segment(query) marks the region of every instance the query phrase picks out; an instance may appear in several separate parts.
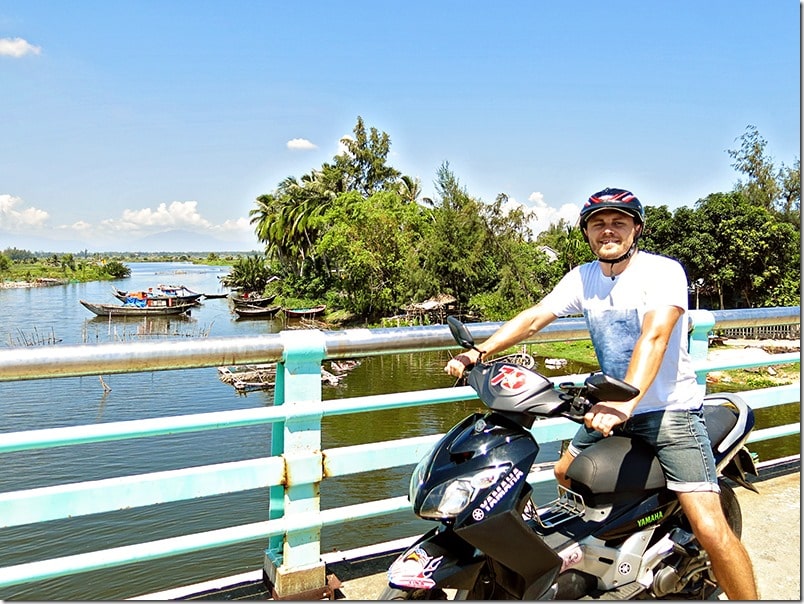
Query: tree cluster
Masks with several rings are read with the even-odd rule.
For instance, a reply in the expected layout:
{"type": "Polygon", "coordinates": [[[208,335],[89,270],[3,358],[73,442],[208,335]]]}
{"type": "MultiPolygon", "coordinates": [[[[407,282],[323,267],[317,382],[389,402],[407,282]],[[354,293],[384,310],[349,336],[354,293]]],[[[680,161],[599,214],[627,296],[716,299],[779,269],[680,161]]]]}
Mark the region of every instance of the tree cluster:
{"type": "MultiPolygon", "coordinates": [[[[593,258],[578,229],[561,222],[535,237],[522,210],[509,211],[504,193],[489,205],[469,195],[446,162],[438,168],[435,181],[436,199],[422,198],[420,182],[387,165],[391,138],[373,128],[367,129],[359,116],[352,136],[342,139],[345,151],[309,174],[284,179],[273,192],[259,196],[250,217],[259,240],[265,245],[265,256],[239,260],[233,270],[239,281],[252,274],[257,287],[270,276],[279,276],[281,293],[296,300],[321,301],[368,322],[397,314],[409,305],[443,293],[456,297],[460,309],[488,320],[502,320],[542,298],[567,270],[593,258]]],[[[690,209],[683,206],[672,213],[664,206],[646,208],[648,228],[641,247],[676,258],[684,265],[695,292],[693,300],[703,300],[708,308],[792,305],[799,302],[800,167],[775,169],[755,128],[749,126],[739,150],[730,151],[736,169],[748,177],[729,193],[713,193],[690,209]]]]}

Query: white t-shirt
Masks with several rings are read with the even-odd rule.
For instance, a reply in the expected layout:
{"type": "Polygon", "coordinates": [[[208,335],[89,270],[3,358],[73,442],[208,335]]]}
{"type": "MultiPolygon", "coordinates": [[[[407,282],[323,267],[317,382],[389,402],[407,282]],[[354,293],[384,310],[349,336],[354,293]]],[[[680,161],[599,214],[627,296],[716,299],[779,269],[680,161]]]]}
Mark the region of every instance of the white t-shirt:
{"type": "Polygon", "coordinates": [[[613,279],[603,274],[601,264],[595,261],[577,267],[565,275],[553,290],[542,301],[542,305],[559,317],[582,313],[585,318],[602,372],[621,379],[625,376],[646,313],[659,307],[673,305],[681,308],[686,312],[674,326],[658,375],[633,413],[640,413],[662,409],[697,409],[702,404],[703,390],[697,383],[687,345],[687,279],[682,267],[676,260],[640,251],[631,260],[625,271],[613,279]]]}

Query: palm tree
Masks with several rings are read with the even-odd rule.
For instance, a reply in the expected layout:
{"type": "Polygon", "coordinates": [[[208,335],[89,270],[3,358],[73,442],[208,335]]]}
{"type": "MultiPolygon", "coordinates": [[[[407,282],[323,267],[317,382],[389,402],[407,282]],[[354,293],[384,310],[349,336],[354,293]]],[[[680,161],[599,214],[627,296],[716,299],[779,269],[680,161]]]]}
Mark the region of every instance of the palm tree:
{"type": "Polygon", "coordinates": [[[410,203],[415,203],[421,194],[421,186],[420,181],[417,177],[416,179],[403,174],[398,185],[398,191],[404,201],[410,203]]]}
{"type": "Polygon", "coordinates": [[[257,200],[257,207],[250,211],[250,223],[256,225],[257,239],[266,244],[266,253],[299,274],[303,271],[306,261],[313,259],[314,249],[320,232],[318,221],[343,188],[343,179],[334,167],[325,165],[323,169],[306,174],[299,181],[294,177],[285,178],[273,194],[260,196],[257,200]]]}

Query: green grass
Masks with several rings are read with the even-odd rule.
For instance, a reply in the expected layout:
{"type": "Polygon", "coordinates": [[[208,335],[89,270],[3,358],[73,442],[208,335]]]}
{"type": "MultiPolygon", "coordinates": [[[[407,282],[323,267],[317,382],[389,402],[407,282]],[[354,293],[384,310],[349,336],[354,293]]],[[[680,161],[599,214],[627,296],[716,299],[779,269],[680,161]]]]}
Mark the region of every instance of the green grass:
{"type": "Polygon", "coordinates": [[[773,365],[774,370],[774,374],[769,373],[767,367],[762,367],[751,369],[744,369],[725,371],[724,373],[728,376],[731,383],[743,386],[747,389],[758,389],[784,385],[789,385],[800,381],[800,363],[792,363],[788,364],[773,365]]]}
{"type": "MultiPolygon", "coordinates": [[[[536,343],[526,345],[526,352],[534,357],[559,358],[585,365],[598,365],[597,358],[592,344],[590,340],[568,340],[564,341],[556,341],[536,343]]],[[[518,345],[492,355],[497,357],[522,351],[522,345],[518,345]]]]}
{"type": "Polygon", "coordinates": [[[568,340],[564,341],[547,342],[534,344],[529,345],[529,352],[536,355],[552,358],[561,358],[580,363],[587,364],[597,364],[597,358],[595,354],[594,348],[590,340],[568,340]]]}

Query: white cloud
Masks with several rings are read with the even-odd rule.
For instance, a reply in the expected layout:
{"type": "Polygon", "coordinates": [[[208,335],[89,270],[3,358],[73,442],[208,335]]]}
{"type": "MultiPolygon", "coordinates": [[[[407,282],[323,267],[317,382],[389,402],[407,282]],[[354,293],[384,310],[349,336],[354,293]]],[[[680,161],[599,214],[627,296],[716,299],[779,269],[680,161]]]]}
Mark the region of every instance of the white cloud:
{"type": "Polygon", "coordinates": [[[71,229],[77,232],[87,232],[92,229],[92,225],[86,221],[80,220],[68,226],[63,226],[59,228],[64,228],[71,229]]]}
{"type": "MultiPolygon", "coordinates": [[[[97,228],[90,227],[99,237],[119,245],[121,238],[133,240],[173,230],[190,232],[198,236],[199,242],[199,250],[215,241],[233,243],[232,249],[258,249],[260,246],[256,238],[254,227],[246,217],[226,220],[219,224],[212,223],[198,211],[198,201],[174,201],[169,204],[161,203],[155,208],[128,209],[123,211],[120,219],[104,219],[97,228]]],[[[166,237],[165,249],[170,249],[169,233],[166,237]]],[[[85,238],[88,233],[82,233],[85,238]]]]}
{"type": "Polygon", "coordinates": [[[22,229],[26,228],[33,229],[38,229],[44,226],[45,222],[49,219],[49,215],[46,211],[35,208],[26,208],[16,209],[24,201],[20,198],[7,194],[0,194],[0,228],[11,230],[22,229]]]}
{"type": "Polygon", "coordinates": [[[295,138],[290,140],[286,143],[286,147],[291,150],[313,150],[317,149],[317,145],[306,139],[300,138],[295,138]]]}
{"type": "Polygon", "coordinates": [[[235,220],[226,220],[223,224],[212,226],[213,230],[223,235],[248,233],[253,235],[254,229],[254,225],[251,224],[248,218],[239,218],[235,220]]]}
{"type": "Polygon", "coordinates": [[[20,58],[26,55],[33,54],[38,56],[41,52],[41,47],[31,44],[27,41],[18,37],[16,38],[0,38],[0,56],[7,56],[15,58],[20,58]]]}
{"type": "MultiPolygon", "coordinates": [[[[46,224],[51,218],[48,212],[35,208],[25,208],[23,199],[7,194],[0,194],[0,229],[7,238],[22,241],[27,237],[38,237],[35,248],[46,245],[43,240],[49,240],[58,249],[58,242],[71,242],[106,251],[115,250],[132,251],[131,243],[141,238],[173,230],[186,231],[197,235],[200,242],[214,246],[216,242],[224,241],[233,244],[232,249],[257,249],[261,246],[257,241],[253,226],[247,217],[229,219],[219,224],[212,223],[199,212],[197,201],[176,201],[160,204],[154,208],[125,209],[118,218],[108,218],[95,223],[82,220],[53,227],[46,224]]],[[[167,236],[165,249],[169,248],[169,236],[167,236]]]]}
{"type": "Polygon", "coordinates": [[[563,219],[568,225],[575,225],[581,208],[574,204],[568,203],[556,208],[549,206],[544,199],[544,195],[539,192],[534,192],[529,195],[528,200],[533,205],[529,206],[510,198],[504,208],[510,210],[521,208],[527,220],[534,237],[540,233],[549,229],[551,225],[557,224],[563,219]]]}
{"type": "MultiPolygon", "coordinates": [[[[174,201],[169,204],[161,203],[156,209],[146,208],[135,210],[124,209],[121,223],[137,228],[159,227],[180,228],[190,227],[195,228],[209,228],[212,224],[200,215],[197,209],[197,201],[188,201],[182,202],[174,201]]],[[[118,221],[111,220],[104,223],[112,223],[118,221]]]]}
{"type": "Polygon", "coordinates": [[[540,192],[533,192],[528,196],[528,201],[536,205],[537,206],[542,207],[546,206],[544,199],[544,195],[540,192]]]}

